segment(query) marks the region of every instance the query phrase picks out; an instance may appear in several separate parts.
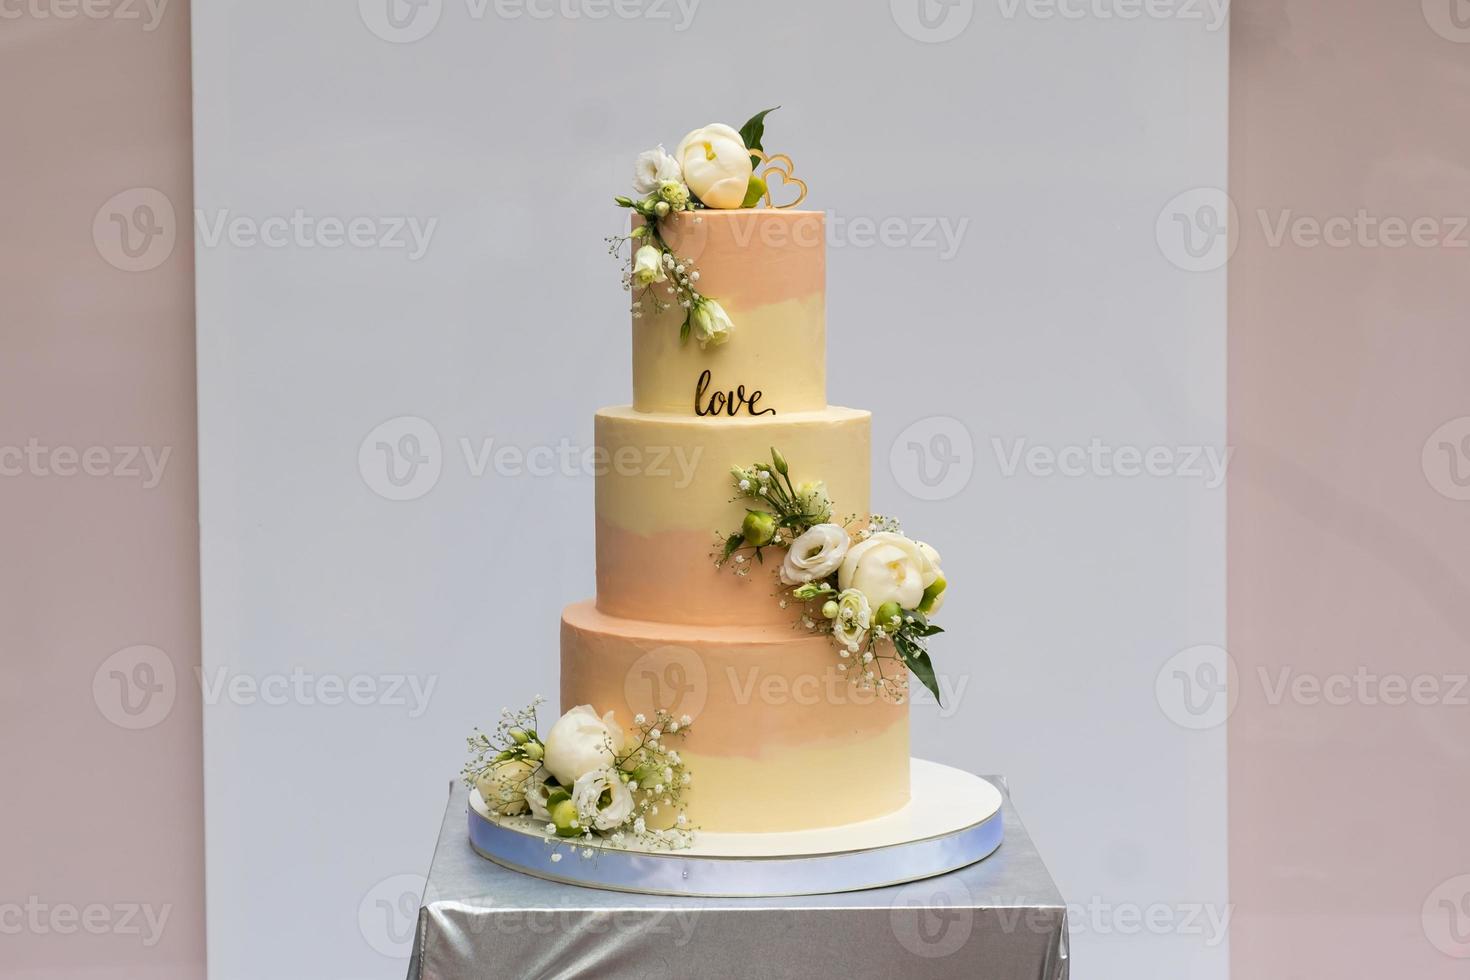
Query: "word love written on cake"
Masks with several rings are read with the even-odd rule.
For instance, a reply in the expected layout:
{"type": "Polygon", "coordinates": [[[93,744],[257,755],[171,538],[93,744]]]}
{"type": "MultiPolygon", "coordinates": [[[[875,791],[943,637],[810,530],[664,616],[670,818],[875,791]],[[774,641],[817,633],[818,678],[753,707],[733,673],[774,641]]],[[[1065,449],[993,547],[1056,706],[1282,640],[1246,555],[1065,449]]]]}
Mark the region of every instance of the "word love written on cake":
{"type": "Polygon", "coordinates": [[[700,417],[723,415],[734,417],[743,410],[753,417],[778,414],[774,408],[759,409],[758,405],[763,396],[763,391],[759,389],[747,393],[745,385],[741,384],[732,389],[709,391],[712,381],[712,372],[706,368],[701,374],[696,384],[694,403],[695,414],[700,417]]]}

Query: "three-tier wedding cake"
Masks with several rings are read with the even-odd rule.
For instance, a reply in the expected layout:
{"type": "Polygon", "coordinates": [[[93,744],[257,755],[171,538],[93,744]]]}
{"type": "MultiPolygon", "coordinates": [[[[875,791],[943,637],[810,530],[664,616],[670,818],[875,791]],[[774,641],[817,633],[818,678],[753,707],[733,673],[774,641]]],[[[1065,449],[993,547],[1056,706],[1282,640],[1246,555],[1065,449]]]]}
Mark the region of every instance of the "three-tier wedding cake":
{"type": "Polygon", "coordinates": [[[717,346],[680,342],[681,306],[633,319],[633,402],[596,413],[596,443],[607,465],[596,486],[597,599],[568,607],[561,630],[562,708],[588,703],[626,718],[664,708],[695,719],[681,751],[696,779],[687,796],[690,822],[709,831],[772,831],[850,823],[890,812],[906,804],[910,787],[907,701],[854,685],[844,676],[830,636],[802,629],[803,603],[779,600],[776,562],[754,563],[746,576],[716,565],[715,532],[741,526],[746,502],[732,499],[731,466],[769,457],[772,446],[825,485],[844,517],[865,525],[869,516],[870,418],[867,412],[827,405],[825,362],[825,232],[822,212],[766,209],[706,210],[663,218],[663,237],[676,256],[699,265],[701,293],[718,299],[735,328],[729,342],[717,346]],[[687,467],[652,465],[660,458],[686,461],[687,467]]]}

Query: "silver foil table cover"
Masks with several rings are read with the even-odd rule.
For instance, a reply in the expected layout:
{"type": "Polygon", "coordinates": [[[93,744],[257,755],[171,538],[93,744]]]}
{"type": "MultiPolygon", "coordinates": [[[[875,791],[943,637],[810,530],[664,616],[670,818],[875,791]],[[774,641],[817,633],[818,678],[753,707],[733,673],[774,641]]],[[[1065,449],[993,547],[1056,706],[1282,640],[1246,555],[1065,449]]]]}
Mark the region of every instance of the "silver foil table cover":
{"type": "Polygon", "coordinates": [[[1065,904],[1013,807],[1003,777],[986,777],[1004,793],[1005,843],[987,859],[949,874],[891,888],[791,898],[699,898],[640,895],[560,884],[502,868],[474,853],[466,834],[467,790],[453,785],[419,914],[409,980],[600,978],[615,980],[814,978],[975,978],[981,980],[1066,980],[1070,972],[1065,904]]]}

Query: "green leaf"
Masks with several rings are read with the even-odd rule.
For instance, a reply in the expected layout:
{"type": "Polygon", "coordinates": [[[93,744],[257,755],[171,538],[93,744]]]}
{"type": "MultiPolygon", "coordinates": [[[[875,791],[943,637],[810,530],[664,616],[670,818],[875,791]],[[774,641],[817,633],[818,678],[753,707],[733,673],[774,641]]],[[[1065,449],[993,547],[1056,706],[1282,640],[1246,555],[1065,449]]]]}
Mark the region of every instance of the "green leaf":
{"type": "Polygon", "coordinates": [[[733,555],[740,548],[743,543],[743,534],[738,532],[729,537],[724,544],[723,558],[727,559],[733,555]]]}
{"type": "Polygon", "coordinates": [[[895,637],[895,644],[912,673],[934,696],[938,705],[943,707],[940,690],[932,663],[928,653],[914,641],[900,634],[895,637]]]}
{"type": "MultiPolygon", "coordinates": [[[[762,143],[764,131],[764,121],[766,116],[780,107],[778,106],[763,110],[752,117],[740,128],[739,133],[747,149],[757,149],[764,150],[762,143]]],[[[752,165],[759,163],[759,158],[752,155],[752,165]]]]}

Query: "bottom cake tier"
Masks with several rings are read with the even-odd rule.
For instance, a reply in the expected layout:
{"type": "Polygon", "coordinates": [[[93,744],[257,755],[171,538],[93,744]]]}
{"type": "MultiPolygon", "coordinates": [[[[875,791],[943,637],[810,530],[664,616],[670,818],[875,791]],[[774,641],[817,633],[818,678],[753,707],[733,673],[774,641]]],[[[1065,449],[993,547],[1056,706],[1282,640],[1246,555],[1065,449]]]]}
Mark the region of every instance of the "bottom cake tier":
{"type": "Polygon", "coordinates": [[[910,792],[908,708],[853,685],[839,667],[831,639],[782,626],[718,627],[653,623],[606,616],[590,601],[569,606],[563,614],[561,652],[561,710],[584,704],[615,713],[622,725],[662,708],[676,717],[688,714],[694,723],[678,748],[694,778],[687,796],[689,820],[700,830],[719,833],[786,832],[850,824],[890,814],[907,805],[910,792]]]}

